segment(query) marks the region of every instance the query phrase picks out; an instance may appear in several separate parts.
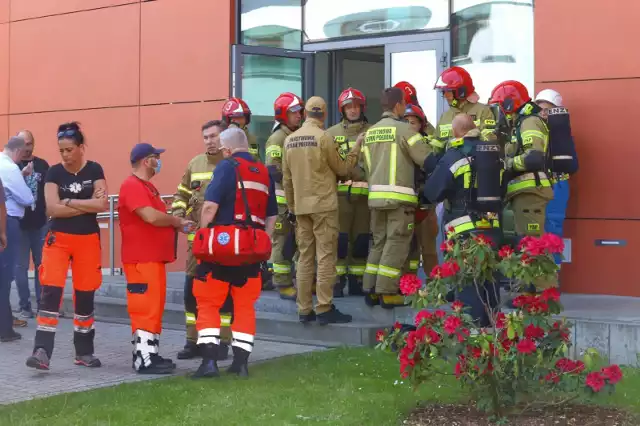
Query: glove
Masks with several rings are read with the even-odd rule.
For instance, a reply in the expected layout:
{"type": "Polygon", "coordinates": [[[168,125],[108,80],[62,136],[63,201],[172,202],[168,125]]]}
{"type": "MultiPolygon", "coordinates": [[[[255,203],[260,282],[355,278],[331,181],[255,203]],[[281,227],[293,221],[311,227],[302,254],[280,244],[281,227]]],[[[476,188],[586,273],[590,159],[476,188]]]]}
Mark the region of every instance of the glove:
{"type": "Polygon", "coordinates": [[[504,161],[504,169],[507,170],[512,170],[514,161],[514,159],[510,157],[506,157],[504,161]]]}
{"type": "Polygon", "coordinates": [[[295,214],[292,213],[288,211],[286,213],[286,218],[289,223],[293,225],[297,224],[296,223],[296,218],[295,214]]]}

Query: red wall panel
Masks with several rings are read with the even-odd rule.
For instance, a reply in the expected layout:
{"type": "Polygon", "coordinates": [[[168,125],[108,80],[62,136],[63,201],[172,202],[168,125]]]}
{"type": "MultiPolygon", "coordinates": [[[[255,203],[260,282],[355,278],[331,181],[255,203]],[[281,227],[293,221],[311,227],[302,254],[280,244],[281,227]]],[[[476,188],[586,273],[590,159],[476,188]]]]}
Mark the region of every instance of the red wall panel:
{"type": "MultiPolygon", "coordinates": [[[[11,21],[47,16],[79,11],[106,7],[131,3],[137,3],[141,0],[57,0],[53,1],[49,0],[11,0],[11,21]]],[[[9,0],[0,0],[0,4],[4,1],[9,2],[9,0]]]]}
{"type": "Polygon", "coordinates": [[[0,23],[8,22],[10,18],[10,0],[0,0],[0,23]]]}
{"type": "Polygon", "coordinates": [[[11,74],[11,113],[35,112],[115,106],[137,105],[139,96],[139,5],[133,5],[12,23],[10,58],[11,74]]]}
{"type": "Polygon", "coordinates": [[[9,110],[9,30],[10,24],[0,24],[0,115],[4,114],[8,114],[9,110]]]}
{"type": "Polygon", "coordinates": [[[640,56],[636,55],[635,41],[640,39],[640,26],[637,22],[640,11],[640,1],[630,0],[610,0],[606,2],[577,0],[536,0],[535,5],[535,81],[558,81],[592,79],[634,77],[640,77],[640,56]]]}
{"type": "Polygon", "coordinates": [[[640,282],[636,269],[638,248],[640,244],[640,223],[627,221],[613,221],[567,220],[564,227],[572,237],[572,263],[567,263],[562,266],[561,284],[562,290],[571,293],[604,294],[640,297],[640,282]],[[616,240],[626,240],[626,246],[595,246],[595,239],[616,240]]]}
{"type": "Polygon", "coordinates": [[[141,80],[141,104],[152,104],[172,102],[222,99],[228,96],[229,88],[229,42],[231,10],[229,1],[194,0],[164,0],[142,3],[141,80]]]}

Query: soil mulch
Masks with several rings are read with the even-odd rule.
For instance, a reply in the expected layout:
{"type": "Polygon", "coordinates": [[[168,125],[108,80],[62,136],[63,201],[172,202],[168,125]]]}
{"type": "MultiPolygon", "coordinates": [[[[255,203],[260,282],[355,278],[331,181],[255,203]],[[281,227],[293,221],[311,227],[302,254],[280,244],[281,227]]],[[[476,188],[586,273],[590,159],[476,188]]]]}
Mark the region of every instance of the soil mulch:
{"type": "MultiPolygon", "coordinates": [[[[509,425],[528,426],[631,426],[640,424],[639,420],[634,418],[629,413],[613,408],[584,405],[570,405],[561,407],[549,407],[537,410],[529,410],[525,414],[509,416],[509,425]]],[[[471,406],[459,405],[428,405],[415,410],[408,419],[404,421],[404,425],[417,426],[491,426],[496,424],[488,420],[488,416],[471,406]]]]}

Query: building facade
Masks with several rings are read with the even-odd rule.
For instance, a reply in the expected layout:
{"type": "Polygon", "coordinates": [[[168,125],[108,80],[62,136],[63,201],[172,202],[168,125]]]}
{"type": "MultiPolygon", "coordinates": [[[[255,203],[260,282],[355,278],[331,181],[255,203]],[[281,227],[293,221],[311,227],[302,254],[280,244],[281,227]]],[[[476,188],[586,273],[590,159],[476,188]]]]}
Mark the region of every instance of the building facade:
{"type": "MultiPolygon", "coordinates": [[[[189,159],[202,150],[200,124],[220,117],[221,104],[230,94],[245,98],[254,113],[250,128],[264,144],[273,124],[273,99],[283,91],[322,96],[330,103],[330,125],[339,118],[335,102],[341,89],[353,85],[368,95],[368,118],[374,122],[380,114],[379,99],[381,89],[404,79],[413,83],[429,120],[435,122],[447,105],[432,87],[441,71],[452,64],[465,67],[471,74],[482,102],[487,100],[493,86],[506,79],[520,79],[532,93],[548,87],[559,91],[570,109],[581,169],[571,182],[572,194],[566,229],[570,245],[568,262],[563,266],[562,287],[567,292],[640,296],[640,287],[635,287],[632,255],[639,241],[640,202],[623,191],[633,187],[632,160],[639,149],[624,136],[615,120],[620,114],[608,106],[640,85],[640,58],[627,52],[626,44],[617,40],[634,40],[640,31],[632,21],[640,12],[640,4],[630,0],[612,0],[607,4],[574,0],[370,0],[361,3],[336,0],[70,0],[46,1],[0,0],[0,139],[27,127],[35,134],[37,154],[54,163],[58,158],[55,131],[59,122],[79,120],[88,137],[88,157],[100,161],[106,171],[110,191],[113,195],[128,172],[128,150],[141,139],[169,150],[157,183],[163,195],[172,193],[189,159]],[[612,171],[604,171],[609,164],[616,164],[612,171]]],[[[181,270],[182,260],[172,266],[181,270]]],[[[115,248],[120,239],[116,228],[115,248]]]]}

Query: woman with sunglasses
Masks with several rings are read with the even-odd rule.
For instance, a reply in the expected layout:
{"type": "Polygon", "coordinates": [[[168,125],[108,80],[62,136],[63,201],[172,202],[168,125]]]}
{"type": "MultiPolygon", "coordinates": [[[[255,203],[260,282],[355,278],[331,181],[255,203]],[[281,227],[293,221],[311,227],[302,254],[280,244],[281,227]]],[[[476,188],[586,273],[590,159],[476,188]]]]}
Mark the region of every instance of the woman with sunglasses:
{"type": "Polygon", "coordinates": [[[47,213],[51,218],[50,231],[46,237],[39,274],[42,289],[33,354],[27,360],[27,366],[41,370],[48,370],[53,349],[56,329],[68,270],[71,265],[74,294],[74,344],[76,353],[74,364],[87,367],[101,367],[100,360],[94,356],[94,294],[101,284],[101,251],[97,213],[108,211],[107,185],[102,167],[97,163],[85,159],[85,138],[76,122],[60,124],[57,135],[62,162],[50,167],[45,180],[45,197],[47,213]]]}

